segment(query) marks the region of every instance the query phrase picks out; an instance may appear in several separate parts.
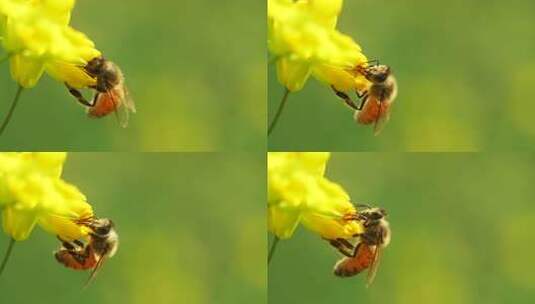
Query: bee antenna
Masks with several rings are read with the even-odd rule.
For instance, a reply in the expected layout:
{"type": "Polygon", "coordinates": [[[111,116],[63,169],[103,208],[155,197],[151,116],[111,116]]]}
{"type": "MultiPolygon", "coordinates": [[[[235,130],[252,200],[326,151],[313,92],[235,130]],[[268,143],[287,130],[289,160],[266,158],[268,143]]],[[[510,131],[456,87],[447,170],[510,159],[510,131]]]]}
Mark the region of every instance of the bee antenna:
{"type": "Polygon", "coordinates": [[[370,209],[372,209],[372,207],[366,204],[356,204],[355,206],[359,208],[370,209]]]}
{"type": "Polygon", "coordinates": [[[379,65],[380,63],[378,59],[375,59],[365,62],[366,64],[379,65]]]}

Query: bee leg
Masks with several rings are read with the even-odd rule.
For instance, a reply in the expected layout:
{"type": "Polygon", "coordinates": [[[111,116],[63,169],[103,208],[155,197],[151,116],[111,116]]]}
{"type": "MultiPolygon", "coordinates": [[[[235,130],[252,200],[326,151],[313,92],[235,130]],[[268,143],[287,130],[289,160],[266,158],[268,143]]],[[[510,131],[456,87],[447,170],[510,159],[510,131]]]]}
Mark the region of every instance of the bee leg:
{"type": "Polygon", "coordinates": [[[62,246],[69,251],[75,251],[75,248],[71,243],[67,242],[62,242],[62,246]]]}
{"type": "Polygon", "coordinates": [[[338,97],[342,99],[349,107],[355,110],[359,110],[358,107],[352,99],[345,93],[336,89],[334,86],[331,86],[332,89],[338,97]]]}
{"type": "Polygon", "coordinates": [[[343,219],[347,221],[366,221],[366,217],[365,217],[361,214],[358,213],[354,214],[349,214],[345,216],[344,217],[343,219]]]}
{"type": "Polygon", "coordinates": [[[69,251],[71,251],[73,252],[78,250],[84,248],[84,243],[78,240],[75,240],[71,242],[64,240],[59,236],[56,237],[61,241],[63,247],[69,251]]]}
{"type": "Polygon", "coordinates": [[[78,102],[85,106],[90,107],[94,107],[95,105],[94,99],[92,102],[90,102],[82,95],[80,91],[70,86],[69,84],[65,83],[66,87],[67,87],[70,94],[76,98],[78,102]]]}
{"type": "Polygon", "coordinates": [[[362,94],[361,103],[356,109],[357,111],[361,111],[367,101],[369,96],[367,92],[365,92],[362,94]]]}
{"type": "Polygon", "coordinates": [[[70,242],[66,241],[62,239],[60,238],[62,237],[57,236],[57,237],[61,242],[63,247],[69,251],[74,252],[76,250],[76,246],[74,245],[70,242]]]}
{"type": "Polygon", "coordinates": [[[361,94],[357,89],[356,91],[356,95],[360,98],[365,97],[363,96],[367,95],[368,92],[367,91],[363,91],[361,94]]]}
{"type": "MultiPolygon", "coordinates": [[[[353,253],[347,251],[347,250],[342,242],[339,241],[342,239],[335,239],[333,240],[329,239],[325,239],[330,242],[328,243],[335,248],[342,254],[347,257],[352,257],[353,255],[353,253]]],[[[350,243],[351,247],[348,249],[353,249],[353,247],[350,243]]],[[[344,241],[346,241],[345,239],[344,241]]]]}
{"type": "Polygon", "coordinates": [[[365,63],[370,64],[373,66],[378,65],[379,65],[379,60],[375,59],[373,60],[371,60],[365,63]]]}
{"type": "Polygon", "coordinates": [[[86,252],[81,253],[79,252],[72,252],[71,254],[72,256],[78,263],[83,264],[84,264],[87,259],[89,256],[90,255],[86,252]]]}
{"type": "Polygon", "coordinates": [[[354,249],[354,247],[349,241],[345,239],[340,238],[336,240],[347,248],[350,249],[354,249]]]}
{"type": "Polygon", "coordinates": [[[358,243],[353,252],[351,256],[352,258],[353,256],[353,258],[357,256],[358,251],[361,245],[363,245],[362,241],[361,243],[358,243]]]}

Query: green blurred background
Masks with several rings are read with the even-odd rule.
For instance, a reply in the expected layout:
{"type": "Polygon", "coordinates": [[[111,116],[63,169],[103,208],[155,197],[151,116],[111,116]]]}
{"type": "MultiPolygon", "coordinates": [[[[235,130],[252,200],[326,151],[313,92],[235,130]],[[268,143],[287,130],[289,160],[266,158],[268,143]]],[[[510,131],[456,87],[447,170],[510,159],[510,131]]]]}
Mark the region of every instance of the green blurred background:
{"type": "Polygon", "coordinates": [[[535,241],[533,226],[535,222],[534,188],[535,170],[535,156],[528,154],[438,154],[334,153],[328,165],[326,176],[342,185],[356,202],[381,206],[387,209],[392,230],[392,241],[385,251],[375,281],[368,290],[365,286],[365,273],[345,280],[332,275],[332,267],[340,255],[318,236],[300,227],[294,237],[280,243],[269,267],[269,303],[412,303],[533,303],[535,299],[535,277],[532,264],[535,241]]]}
{"type": "MultiPolygon", "coordinates": [[[[265,2],[232,0],[223,2],[203,0],[175,1],[78,1],[73,13],[72,26],[88,35],[107,58],[117,63],[123,70],[138,111],[131,119],[128,129],[121,129],[113,116],[98,120],[87,119],[83,108],[68,93],[64,86],[45,76],[35,88],[24,93],[12,122],[0,140],[0,150],[141,151],[206,151],[265,150],[266,104],[265,21],[265,2]]],[[[15,84],[9,77],[8,64],[0,65],[0,117],[4,116],[15,93],[15,84]]]]}
{"type": "MultiPolygon", "coordinates": [[[[345,2],[338,26],[339,30],[352,36],[362,47],[369,59],[376,59],[391,66],[398,80],[399,95],[392,109],[392,118],[379,137],[373,137],[371,128],[358,125],[353,121],[351,112],[325,85],[313,80],[308,82],[303,90],[290,95],[287,107],[269,141],[270,150],[335,151],[455,151],[533,149],[535,145],[535,133],[533,91],[535,80],[535,2],[522,0],[500,1],[470,1],[456,0],[441,2],[420,0],[406,1],[358,0],[345,2]]],[[[268,101],[271,120],[284,90],[276,80],[274,67],[270,66],[268,101]]]]}
{"type": "MultiPolygon", "coordinates": [[[[120,237],[120,246],[117,255],[106,263],[94,282],[85,290],[81,289],[89,274],[70,270],[57,263],[52,254],[60,242],[37,226],[29,239],[16,245],[10,261],[0,280],[0,303],[217,303],[260,303],[266,300],[266,270],[265,207],[260,203],[265,201],[265,175],[257,172],[265,172],[265,156],[258,157],[245,153],[238,154],[188,153],[179,154],[163,153],[128,154],[70,153],[65,168],[63,178],[78,186],[87,196],[98,216],[113,218],[120,237]]],[[[0,240],[0,253],[4,253],[8,237],[2,233],[0,240]]]]}

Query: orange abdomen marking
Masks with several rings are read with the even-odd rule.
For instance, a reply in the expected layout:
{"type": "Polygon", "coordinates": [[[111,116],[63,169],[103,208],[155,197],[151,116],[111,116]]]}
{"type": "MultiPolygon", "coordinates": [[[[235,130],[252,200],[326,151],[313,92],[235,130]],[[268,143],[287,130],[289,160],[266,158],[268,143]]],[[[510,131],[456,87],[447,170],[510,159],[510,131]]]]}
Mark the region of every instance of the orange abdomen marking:
{"type": "Polygon", "coordinates": [[[390,103],[383,101],[379,106],[379,101],[375,98],[370,97],[367,101],[363,109],[359,112],[357,117],[357,121],[362,124],[369,124],[374,123],[379,120],[382,116],[387,115],[388,111],[389,111],[390,103]]]}
{"type": "Polygon", "coordinates": [[[89,116],[94,117],[102,117],[107,115],[117,110],[120,105],[120,99],[115,97],[112,91],[105,93],[101,93],[99,94],[94,106],[89,108],[88,111],[89,116]]]}
{"type": "Polygon", "coordinates": [[[375,253],[375,246],[370,246],[360,243],[357,248],[357,251],[355,257],[345,257],[338,261],[334,268],[334,274],[341,277],[346,277],[353,276],[357,274],[370,267],[374,259],[375,253]]]}
{"type": "Polygon", "coordinates": [[[76,270],[85,270],[89,269],[94,268],[97,262],[95,256],[94,252],[91,250],[86,250],[83,252],[74,252],[64,249],[55,252],[55,257],[58,262],[62,264],[66,267],[76,270]]]}

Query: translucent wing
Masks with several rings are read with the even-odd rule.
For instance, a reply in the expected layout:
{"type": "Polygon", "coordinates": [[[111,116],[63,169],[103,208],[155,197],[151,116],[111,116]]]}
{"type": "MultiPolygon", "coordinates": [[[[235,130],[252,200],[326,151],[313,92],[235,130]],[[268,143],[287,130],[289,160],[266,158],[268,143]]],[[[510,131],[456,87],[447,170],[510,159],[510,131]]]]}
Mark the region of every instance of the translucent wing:
{"type": "Polygon", "coordinates": [[[386,93],[381,96],[379,104],[379,112],[376,118],[374,129],[374,135],[377,136],[382,130],[388,121],[390,117],[390,109],[397,96],[398,91],[396,82],[395,77],[391,76],[392,85],[391,90],[389,94],[386,93]]]}
{"type": "Polygon", "coordinates": [[[390,110],[389,112],[390,105],[388,101],[378,102],[378,112],[374,125],[374,134],[375,136],[379,135],[388,121],[390,117],[390,110]]]}
{"type": "Polygon", "coordinates": [[[379,265],[380,258],[382,253],[382,247],[379,246],[375,246],[375,248],[372,260],[367,275],[367,282],[366,287],[369,287],[372,283],[376,275],[379,265]]]}
{"type": "Polygon", "coordinates": [[[129,114],[127,110],[122,110],[126,108],[120,101],[120,97],[116,96],[116,95],[115,91],[110,91],[109,95],[110,95],[112,103],[113,103],[114,113],[116,118],[118,122],[121,127],[125,128],[128,126],[129,118],[129,114]]]}
{"type": "Polygon", "coordinates": [[[121,127],[126,128],[128,125],[129,120],[130,112],[135,113],[136,111],[135,105],[132,99],[126,86],[122,86],[122,90],[121,90],[120,94],[122,94],[120,104],[116,105],[116,116],[121,126],[121,127]]]}
{"type": "Polygon", "coordinates": [[[93,269],[88,279],[84,285],[84,288],[87,288],[92,281],[93,281],[96,276],[98,272],[102,266],[106,258],[106,255],[102,255],[98,260],[97,263],[93,269]]]}
{"type": "Polygon", "coordinates": [[[124,102],[125,108],[132,112],[132,113],[136,113],[136,109],[135,104],[133,100],[127,87],[125,86],[123,86],[124,102]]]}

